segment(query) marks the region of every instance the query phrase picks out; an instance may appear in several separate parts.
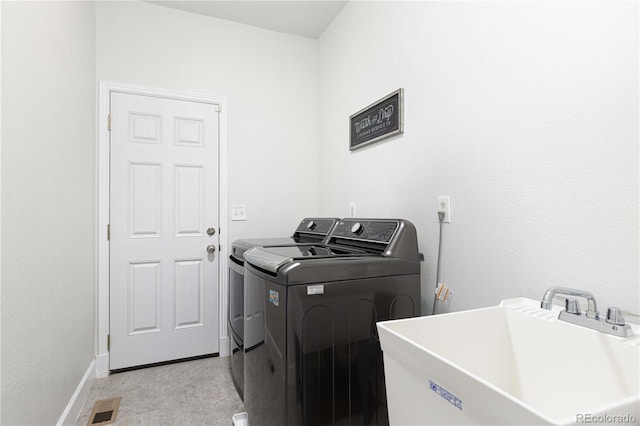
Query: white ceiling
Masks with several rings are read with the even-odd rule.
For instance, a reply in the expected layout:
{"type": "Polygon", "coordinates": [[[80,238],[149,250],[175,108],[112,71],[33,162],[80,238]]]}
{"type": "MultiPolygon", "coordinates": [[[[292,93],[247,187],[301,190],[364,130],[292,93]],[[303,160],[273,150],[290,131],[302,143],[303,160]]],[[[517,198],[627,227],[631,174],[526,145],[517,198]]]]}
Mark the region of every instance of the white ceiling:
{"type": "Polygon", "coordinates": [[[180,1],[148,1],[151,3],[168,7],[246,24],[275,31],[312,38],[318,38],[348,1],[327,0],[317,1],[310,0],[294,1],[246,0],[224,1],[213,0],[203,1],[178,0],[180,1]]]}

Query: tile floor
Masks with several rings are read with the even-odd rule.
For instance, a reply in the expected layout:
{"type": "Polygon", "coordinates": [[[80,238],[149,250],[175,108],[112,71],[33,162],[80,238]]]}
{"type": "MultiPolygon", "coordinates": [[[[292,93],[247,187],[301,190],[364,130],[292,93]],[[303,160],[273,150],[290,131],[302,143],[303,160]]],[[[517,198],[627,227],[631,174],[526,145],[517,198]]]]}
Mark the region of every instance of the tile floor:
{"type": "Polygon", "coordinates": [[[244,411],[243,405],[234,387],[229,370],[229,358],[216,357],[131,371],[111,375],[106,378],[96,380],[93,385],[76,425],[81,426],[86,425],[95,401],[120,396],[121,401],[115,425],[176,425],[185,426],[192,425],[231,426],[233,414],[244,411]]]}

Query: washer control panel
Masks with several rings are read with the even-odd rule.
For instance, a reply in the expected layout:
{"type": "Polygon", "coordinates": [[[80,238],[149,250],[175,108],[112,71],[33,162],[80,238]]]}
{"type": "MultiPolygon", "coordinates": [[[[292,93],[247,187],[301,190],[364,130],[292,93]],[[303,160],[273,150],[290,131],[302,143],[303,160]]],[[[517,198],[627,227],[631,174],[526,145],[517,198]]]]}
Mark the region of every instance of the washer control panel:
{"type": "Polygon", "coordinates": [[[341,238],[355,238],[355,239],[387,243],[390,241],[399,225],[397,221],[369,220],[362,220],[354,219],[352,220],[341,220],[336,227],[330,236],[341,238]]]}

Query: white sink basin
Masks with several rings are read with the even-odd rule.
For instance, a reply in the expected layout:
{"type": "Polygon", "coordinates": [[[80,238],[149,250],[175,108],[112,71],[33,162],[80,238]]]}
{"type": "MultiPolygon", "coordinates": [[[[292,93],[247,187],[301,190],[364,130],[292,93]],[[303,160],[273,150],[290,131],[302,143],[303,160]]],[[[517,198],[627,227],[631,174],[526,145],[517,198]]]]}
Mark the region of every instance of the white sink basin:
{"type": "Polygon", "coordinates": [[[560,424],[640,424],[640,338],[636,337],[620,338],[557,320],[558,308],[551,311],[540,309],[539,302],[527,299],[511,299],[496,307],[441,315],[377,323],[383,352],[390,423],[394,425],[461,424],[560,424]]]}

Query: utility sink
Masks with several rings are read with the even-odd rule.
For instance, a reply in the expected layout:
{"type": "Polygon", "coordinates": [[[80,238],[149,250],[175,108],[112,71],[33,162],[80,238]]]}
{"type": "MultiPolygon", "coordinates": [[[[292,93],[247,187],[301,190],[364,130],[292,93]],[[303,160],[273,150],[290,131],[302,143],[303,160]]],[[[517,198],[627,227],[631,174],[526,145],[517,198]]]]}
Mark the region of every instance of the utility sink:
{"type": "Polygon", "coordinates": [[[539,301],[521,298],[503,301],[500,306],[441,315],[382,322],[377,324],[383,352],[390,424],[394,425],[499,424],[512,425],[555,424],[562,425],[592,423],[605,424],[640,424],[640,340],[637,327],[632,327],[636,335],[628,338],[620,338],[557,320],[559,306],[550,311],[539,308],[539,301]]]}

